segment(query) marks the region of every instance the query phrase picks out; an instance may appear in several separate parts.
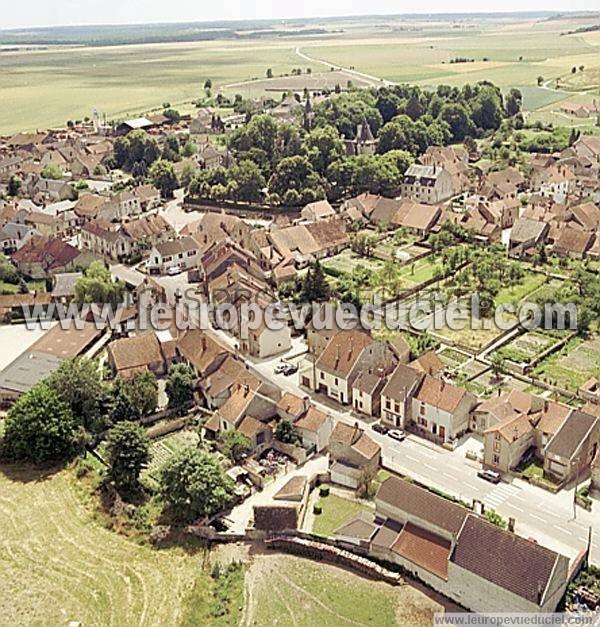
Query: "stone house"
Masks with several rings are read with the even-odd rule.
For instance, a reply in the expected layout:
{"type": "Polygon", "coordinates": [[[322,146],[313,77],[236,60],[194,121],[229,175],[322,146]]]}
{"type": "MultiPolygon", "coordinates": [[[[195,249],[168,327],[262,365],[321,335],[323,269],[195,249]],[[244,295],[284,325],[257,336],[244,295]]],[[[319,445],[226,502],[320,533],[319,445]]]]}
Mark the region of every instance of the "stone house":
{"type": "Polygon", "coordinates": [[[452,197],[453,193],[453,183],[451,174],[444,168],[436,165],[429,165],[411,164],[404,174],[403,182],[401,186],[401,194],[403,198],[408,198],[420,203],[429,204],[438,204],[452,197]]]}

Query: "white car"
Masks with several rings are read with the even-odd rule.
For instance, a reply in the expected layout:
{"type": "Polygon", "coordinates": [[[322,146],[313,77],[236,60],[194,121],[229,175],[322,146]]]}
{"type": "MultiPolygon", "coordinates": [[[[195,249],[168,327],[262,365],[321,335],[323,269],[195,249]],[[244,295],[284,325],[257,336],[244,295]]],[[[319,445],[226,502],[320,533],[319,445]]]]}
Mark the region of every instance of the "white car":
{"type": "Polygon", "coordinates": [[[178,264],[174,266],[170,266],[167,270],[167,275],[172,276],[179,274],[181,272],[181,268],[178,264]]]}
{"type": "Polygon", "coordinates": [[[404,431],[395,429],[391,429],[393,430],[388,431],[387,436],[395,440],[400,442],[404,440],[406,437],[406,435],[404,431]]]}

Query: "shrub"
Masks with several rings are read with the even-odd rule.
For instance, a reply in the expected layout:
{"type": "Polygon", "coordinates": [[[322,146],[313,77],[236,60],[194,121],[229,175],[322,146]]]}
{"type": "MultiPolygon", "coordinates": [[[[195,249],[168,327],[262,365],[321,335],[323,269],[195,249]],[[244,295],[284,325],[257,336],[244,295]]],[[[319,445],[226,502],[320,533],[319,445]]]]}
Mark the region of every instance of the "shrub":
{"type": "Polygon", "coordinates": [[[313,513],[316,515],[318,515],[322,514],[322,505],[319,503],[315,503],[313,506],[313,513]]]}
{"type": "Polygon", "coordinates": [[[319,490],[319,494],[321,497],[325,497],[329,496],[330,492],[330,487],[327,485],[322,485],[319,490]]]}

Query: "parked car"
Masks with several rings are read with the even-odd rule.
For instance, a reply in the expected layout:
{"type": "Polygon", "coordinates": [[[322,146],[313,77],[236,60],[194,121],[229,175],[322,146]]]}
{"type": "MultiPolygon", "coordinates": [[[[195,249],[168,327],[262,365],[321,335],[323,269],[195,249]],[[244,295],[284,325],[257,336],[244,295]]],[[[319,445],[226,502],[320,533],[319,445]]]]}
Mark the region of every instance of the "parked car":
{"type": "Polygon", "coordinates": [[[406,437],[405,431],[394,429],[388,431],[387,436],[395,440],[400,442],[404,440],[406,437]]]}
{"type": "Polygon", "coordinates": [[[388,434],[389,430],[389,428],[385,426],[380,423],[376,423],[372,425],[372,429],[376,432],[384,435],[388,434]]]}
{"type": "Polygon", "coordinates": [[[275,374],[282,374],[285,376],[289,376],[294,373],[298,371],[298,366],[290,363],[282,362],[275,367],[275,374]]]}
{"type": "Polygon", "coordinates": [[[481,478],[494,484],[498,484],[501,480],[501,475],[496,472],[489,470],[482,470],[477,472],[477,476],[481,478]]]}
{"type": "Polygon", "coordinates": [[[175,266],[170,266],[167,270],[167,275],[172,276],[179,274],[182,270],[180,266],[178,265],[173,265],[175,266]]]}

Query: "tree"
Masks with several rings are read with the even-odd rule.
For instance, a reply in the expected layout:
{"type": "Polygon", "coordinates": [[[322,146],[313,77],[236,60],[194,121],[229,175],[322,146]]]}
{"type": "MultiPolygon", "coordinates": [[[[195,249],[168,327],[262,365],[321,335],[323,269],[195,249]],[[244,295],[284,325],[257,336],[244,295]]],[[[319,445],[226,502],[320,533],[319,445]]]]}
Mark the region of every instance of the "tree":
{"type": "Polygon", "coordinates": [[[151,371],[147,370],[137,374],[131,379],[129,395],[131,400],[142,416],[150,415],[155,411],[158,404],[158,383],[155,375],[151,371]]]}
{"type": "Polygon", "coordinates": [[[113,281],[110,271],[101,261],[92,262],[82,277],[77,280],[74,286],[74,296],[76,304],[81,307],[84,304],[110,304],[113,308],[122,303],[125,290],[124,284],[119,281],[113,281]]]}
{"type": "Polygon", "coordinates": [[[330,294],[330,288],[321,265],[317,260],[309,267],[307,272],[304,277],[301,292],[302,301],[307,303],[324,301],[328,299],[330,294]]]}
{"type": "Polygon", "coordinates": [[[155,187],[159,189],[163,198],[172,198],[174,190],[178,187],[179,183],[172,163],[164,159],[160,159],[155,161],[150,169],[149,175],[155,187]]]}
{"type": "Polygon", "coordinates": [[[490,362],[492,371],[497,380],[503,372],[504,373],[506,369],[505,359],[498,353],[494,353],[491,358],[490,362]]]}
{"type": "Polygon", "coordinates": [[[516,115],[521,111],[522,99],[522,95],[520,90],[514,88],[509,91],[506,100],[506,112],[508,116],[512,117],[516,115]]]}
{"type": "Polygon", "coordinates": [[[165,505],[175,518],[187,522],[191,522],[201,517],[213,515],[220,511],[230,503],[233,492],[233,482],[224,472],[217,459],[210,455],[197,449],[189,447],[182,449],[169,459],[162,468],[160,472],[160,492],[165,505]]]}
{"type": "Polygon", "coordinates": [[[272,68],[268,68],[266,72],[266,78],[269,79],[273,78],[273,73],[272,68]]]}
{"type": "Polygon", "coordinates": [[[540,86],[544,83],[544,77],[540,75],[540,76],[537,77],[537,85],[540,86]]]}
{"type": "Polygon", "coordinates": [[[307,157],[298,155],[281,159],[271,177],[268,184],[269,192],[279,194],[285,201],[286,193],[290,190],[294,190],[301,194],[307,189],[313,189],[321,198],[324,196],[323,185],[323,181],[319,175],[315,170],[307,157]]]}
{"type": "Polygon", "coordinates": [[[136,405],[132,393],[132,386],[126,381],[120,377],[116,377],[113,387],[112,412],[111,414],[112,422],[115,423],[126,421],[135,422],[140,418],[141,414],[140,408],[136,405]]]}
{"type": "Polygon", "coordinates": [[[138,424],[127,422],[120,422],[108,432],[106,445],[109,468],[109,475],[118,489],[128,492],[133,492],[138,486],[139,477],[142,470],[147,464],[150,458],[150,441],[144,429],[138,424]]]}
{"type": "Polygon", "coordinates": [[[207,78],[204,84],[204,88],[205,90],[209,89],[208,90],[212,89],[212,80],[207,78]]]}
{"type": "Polygon", "coordinates": [[[5,423],[5,432],[3,444],[3,454],[9,459],[19,461],[30,461],[38,464],[70,458],[75,452],[77,443],[75,423],[69,405],[47,383],[41,382],[33,387],[16,401],[9,411],[5,423]]]}
{"type": "Polygon", "coordinates": [[[259,167],[253,161],[247,160],[243,160],[231,168],[230,175],[231,179],[237,183],[236,194],[236,199],[248,202],[257,202],[261,200],[262,192],[266,185],[266,181],[259,167]]]}
{"type": "Polygon", "coordinates": [[[219,448],[224,455],[229,458],[232,462],[237,463],[243,459],[252,449],[252,444],[249,438],[240,432],[234,429],[230,429],[223,432],[219,439],[219,448]]]}
{"type": "Polygon", "coordinates": [[[21,179],[16,175],[12,174],[9,179],[7,188],[7,192],[9,196],[15,196],[19,193],[22,183],[21,179]]]}
{"type": "Polygon", "coordinates": [[[186,405],[193,400],[193,389],[195,377],[191,368],[185,364],[175,364],[170,367],[165,389],[169,400],[169,407],[182,411],[186,405]]]}
{"type": "Polygon", "coordinates": [[[93,361],[84,357],[77,358],[63,361],[57,370],[47,378],[46,383],[60,398],[69,407],[75,423],[81,426],[91,433],[99,433],[106,425],[106,420],[110,399],[110,393],[109,386],[102,380],[97,364],[93,361]]]}
{"type": "Polygon", "coordinates": [[[287,419],[281,419],[277,425],[275,435],[280,442],[288,444],[298,444],[302,441],[299,433],[295,426],[287,419]]]}
{"type": "Polygon", "coordinates": [[[345,157],[345,148],[337,130],[332,126],[328,125],[312,130],[304,140],[304,150],[315,171],[324,176],[330,164],[345,157]]]}
{"type": "Polygon", "coordinates": [[[507,525],[505,520],[499,513],[492,509],[488,509],[485,513],[485,517],[487,521],[503,529],[506,529],[507,525]]]}
{"type": "Polygon", "coordinates": [[[440,119],[446,122],[449,126],[452,137],[452,141],[457,142],[462,142],[467,135],[473,136],[473,125],[468,111],[464,105],[460,103],[447,103],[442,108],[440,114],[440,119]]]}
{"type": "Polygon", "coordinates": [[[58,180],[63,177],[63,172],[61,168],[57,164],[51,163],[43,167],[41,174],[43,178],[58,180]]]}

